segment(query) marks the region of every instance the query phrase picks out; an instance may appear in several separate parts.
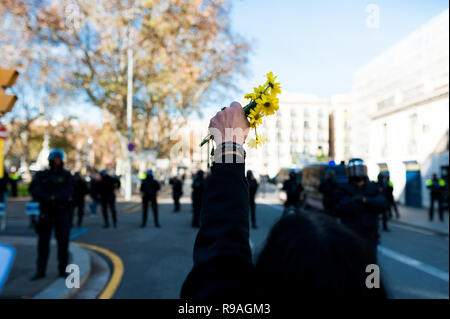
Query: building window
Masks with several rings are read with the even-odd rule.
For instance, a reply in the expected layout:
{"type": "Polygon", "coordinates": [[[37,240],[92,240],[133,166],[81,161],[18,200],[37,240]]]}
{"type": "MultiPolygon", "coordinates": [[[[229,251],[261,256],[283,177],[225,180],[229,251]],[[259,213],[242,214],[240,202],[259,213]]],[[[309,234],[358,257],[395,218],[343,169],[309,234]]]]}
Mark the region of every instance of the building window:
{"type": "Polygon", "coordinates": [[[395,100],[394,96],[392,96],[390,97],[380,101],[377,103],[377,107],[378,111],[380,111],[384,109],[388,108],[394,105],[395,104],[395,100]]]}
{"type": "Polygon", "coordinates": [[[410,135],[409,133],[410,138],[408,148],[410,154],[415,154],[417,150],[416,134],[417,124],[417,114],[415,113],[411,115],[409,119],[410,123],[410,135]]]}
{"type": "Polygon", "coordinates": [[[304,128],[309,128],[309,122],[308,121],[304,121],[304,128]]]}

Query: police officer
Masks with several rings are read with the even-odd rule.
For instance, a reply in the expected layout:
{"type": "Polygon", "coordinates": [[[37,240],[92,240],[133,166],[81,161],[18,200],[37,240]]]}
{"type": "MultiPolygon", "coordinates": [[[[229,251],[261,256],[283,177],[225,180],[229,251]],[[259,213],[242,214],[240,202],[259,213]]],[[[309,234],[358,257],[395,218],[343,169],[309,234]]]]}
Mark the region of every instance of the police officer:
{"type": "Polygon", "coordinates": [[[284,182],[282,188],[286,193],[287,198],[284,205],[284,210],[282,216],[283,217],[287,215],[290,207],[294,207],[295,213],[299,214],[300,196],[303,189],[302,184],[297,184],[297,175],[294,169],[292,169],[289,175],[289,179],[284,182]]]}
{"type": "Polygon", "coordinates": [[[432,174],[432,179],[427,180],[426,184],[428,189],[430,190],[430,199],[429,220],[431,221],[433,220],[434,208],[434,204],[436,200],[438,203],[439,217],[441,222],[443,222],[444,221],[442,201],[443,194],[442,193],[446,185],[445,181],[442,179],[438,179],[436,174],[432,174]]]}
{"type": "Polygon", "coordinates": [[[253,171],[249,170],[247,172],[247,180],[249,187],[249,201],[250,205],[251,217],[252,228],[256,229],[257,228],[256,221],[256,215],[255,211],[256,209],[255,198],[258,187],[259,186],[256,180],[253,175],[253,171]]]}
{"type": "Polygon", "coordinates": [[[395,217],[399,220],[400,216],[393,194],[394,186],[391,180],[390,179],[390,175],[386,173],[385,179],[386,185],[385,189],[386,195],[388,202],[388,213],[390,218],[391,218],[393,217],[392,210],[393,207],[395,213],[395,217]]]}
{"type": "MultiPolygon", "coordinates": [[[[380,172],[377,177],[377,182],[378,190],[385,198],[387,202],[388,200],[386,189],[387,185],[386,184],[386,177],[384,173],[380,172]]],[[[388,212],[388,208],[387,207],[381,211],[382,217],[382,224],[383,230],[387,232],[389,231],[388,224],[388,220],[389,216],[388,212]]]]}
{"type": "Polygon", "coordinates": [[[204,172],[201,170],[199,170],[194,177],[192,187],[192,194],[193,210],[193,214],[192,227],[196,228],[200,227],[200,219],[201,205],[203,196],[204,188],[204,172]]]}
{"type": "Polygon", "coordinates": [[[38,239],[38,248],[37,271],[31,280],[36,280],[45,277],[47,264],[49,253],[49,247],[52,231],[54,228],[58,247],[58,263],[59,274],[62,278],[67,276],[66,270],[69,256],[68,252],[70,228],[70,202],[73,191],[73,179],[70,173],[64,169],[64,163],[65,155],[63,151],[58,149],[53,149],[50,153],[48,158],[50,168],[37,174],[35,184],[32,189],[34,198],[40,203],[40,211],[39,220],[37,225],[38,239]]]}
{"type": "Polygon", "coordinates": [[[152,170],[148,170],[146,173],[146,178],[142,181],[140,191],[142,195],[143,215],[142,223],[140,227],[142,228],[146,227],[148,212],[148,202],[151,201],[154,218],[154,223],[157,228],[161,227],[159,223],[157,197],[157,193],[160,189],[160,184],[154,179],[152,170]]]}
{"type": "Polygon", "coordinates": [[[339,196],[338,194],[339,186],[335,179],[335,171],[330,168],[326,170],[325,179],[321,182],[319,186],[319,190],[323,196],[323,200],[324,212],[330,216],[335,216],[335,207],[339,196]]]}
{"type": "Polygon", "coordinates": [[[183,193],[183,184],[182,180],[179,179],[177,175],[170,180],[170,184],[172,185],[172,195],[174,202],[174,212],[179,212],[180,210],[180,199],[183,193]]]}
{"type": "Polygon", "coordinates": [[[78,218],[77,227],[81,227],[84,215],[85,197],[88,192],[87,184],[84,180],[79,172],[74,173],[74,191],[72,199],[72,218],[71,222],[73,225],[73,218],[76,210],[78,218]]]}
{"type": "Polygon", "coordinates": [[[110,209],[112,216],[113,223],[113,227],[116,228],[117,226],[117,215],[115,205],[116,198],[115,191],[118,181],[114,178],[109,175],[106,170],[100,170],[101,179],[98,185],[98,189],[104,222],[103,228],[109,228],[108,208],[110,209]]]}
{"type": "Polygon", "coordinates": [[[18,183],[20,179],[20,175],[17,172],[16,168],[14,166],[11,170],[11,172],[9,175],[9,182],[11,186],[11,196],[13,197],[17,197],[18,195],[18,183]]]}
{"type": "Polygon", "coordinates": [[[379,190],[378,186],[370,181],[367,176],[365,166],[363,160],[359,159],[353,159],[349,161],[348,169],[349,183],[341,186],[341,194],[340,199],[336,207],[336,210],[343,224],[358,234],[368,242],[368,248],[376,259],[376,249],[378,242],[378,224],[379,214],[387,208],[387,202],[384,196],[379,190]]]}

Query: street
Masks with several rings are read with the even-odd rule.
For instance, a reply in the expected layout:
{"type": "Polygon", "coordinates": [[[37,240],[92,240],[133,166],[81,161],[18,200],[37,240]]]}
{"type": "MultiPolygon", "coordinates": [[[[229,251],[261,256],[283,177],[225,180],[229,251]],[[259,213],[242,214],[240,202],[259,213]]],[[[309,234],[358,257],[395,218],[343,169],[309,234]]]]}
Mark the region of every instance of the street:
{"type": "MultiPolygon", "coordinates": [[[[89,230],[77,236],[73,241],[91,244],[105,248],[115,253],[122,259],[124,266],[123,277],[112,298],[178,298],[181,286],[192,266],[192,253],[197,229],[191,228],[191,207],[188,197],[183,198],[181,213],[172,213],[173,206],[169,197],[165,197],[160,202],[160,219],[162,228],[158,229],[154,228],[150,214],[148,227],[140,230],[141,214],[139,207],[134,212],[119,214],[118,229],[102,229],[101,216],[87,218],[84,226],[89,230]]],[[[387,288],[390,298],[448,298],[449,294],[448,281],[449,261],[448,237],[440,236],[429,232],[391,223],[391,233],[382,232],[379,260],[381,271],[381,279],[387,288]]],[[[270,228],[281,215],[281,206],[277,204],[257,204],[257,214],[258,230],[251,229],[251,242],[254,256],[262,246],[270,228]]]]}

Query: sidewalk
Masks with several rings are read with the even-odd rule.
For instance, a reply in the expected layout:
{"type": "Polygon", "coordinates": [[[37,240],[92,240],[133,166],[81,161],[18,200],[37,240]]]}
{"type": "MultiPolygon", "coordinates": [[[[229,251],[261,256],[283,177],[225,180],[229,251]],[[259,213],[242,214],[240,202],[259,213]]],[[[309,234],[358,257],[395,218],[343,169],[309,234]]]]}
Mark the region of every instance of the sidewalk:
{"type": "Polygon", "coordinates": [[[444,222],[440,222],[437,210],[435,212],[433,221],[429,221],[428,208],[416,208],[402,205],[398,205],[400,215],[400,219],[395,219],[395,216],[389,221],[393,223],[403,224],[414,227],[420,228],[448,236],[449,234],[449,216],[448,211],[444,211],[444,222]]]}
{"type": "MultiPolygon", "coordinates": [[[[58,277],[57,263],[56,256],[57,252],[56,241],[53,239],[50,246],[50,254],[48,262],[47,273],[45,278],[35,281],[30,280],[36,270],[37,238],[30,236],[10,236],[0,235],[0,242],[7,245],[14,247],[16,255],[12,267],[11,271],[0,295],[0,298],[12,299],[21,298],[46,298],[70,298],[78,291],[66,287],[64,278],[58,277]]],[[[80,268],[80,281],[83,283],[89,275],[90,269],[90,261],[86,251],[70,243],[69,250],[69,263],[77,264],[80,268]]]]}

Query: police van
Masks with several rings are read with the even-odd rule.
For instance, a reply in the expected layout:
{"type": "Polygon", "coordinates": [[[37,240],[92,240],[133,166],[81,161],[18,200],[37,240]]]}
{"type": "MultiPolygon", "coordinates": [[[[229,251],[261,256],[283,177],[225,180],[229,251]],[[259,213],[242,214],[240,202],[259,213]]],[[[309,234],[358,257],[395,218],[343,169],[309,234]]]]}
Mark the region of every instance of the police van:
{"type": "Polygon", "coordinates": [[[302,197],[303,207],[305,209],[312,209],[322,211],[324,210],[323,203],[323,198],[322,194],[319,190],[320,185],[325,179],[327,170],[333,170],[335,174],[333,179],[339,184],[343,184],[348,182],[347,171],[345,164],[336,165],[332,163],[326,164],[314,164],[306,166],[303,169],[301,182],[304,189],[302,197]]]}

